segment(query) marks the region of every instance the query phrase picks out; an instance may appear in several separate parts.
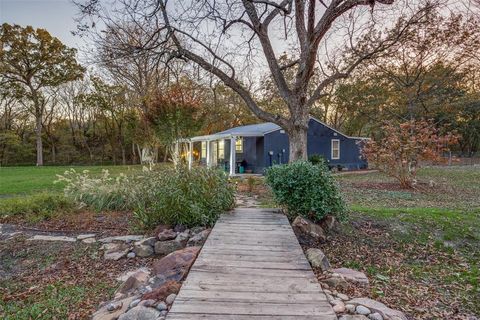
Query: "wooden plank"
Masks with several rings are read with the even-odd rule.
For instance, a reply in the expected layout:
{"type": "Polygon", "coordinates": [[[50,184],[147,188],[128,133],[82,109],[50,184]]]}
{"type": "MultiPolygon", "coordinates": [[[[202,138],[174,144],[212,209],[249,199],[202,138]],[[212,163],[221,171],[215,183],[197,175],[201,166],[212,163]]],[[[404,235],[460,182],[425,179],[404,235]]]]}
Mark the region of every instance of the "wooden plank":
{"type": "Polygon", "coordinates": [[[249,319],[266,320],[332,320],[336,317],[307,261],[286,217],[271,210],[249,209],[237,209],[232,213],[221,217],[213,229],[192,268],[167,316],[167,320],[209,319],[214,320],[245,320],[249,319]]]}

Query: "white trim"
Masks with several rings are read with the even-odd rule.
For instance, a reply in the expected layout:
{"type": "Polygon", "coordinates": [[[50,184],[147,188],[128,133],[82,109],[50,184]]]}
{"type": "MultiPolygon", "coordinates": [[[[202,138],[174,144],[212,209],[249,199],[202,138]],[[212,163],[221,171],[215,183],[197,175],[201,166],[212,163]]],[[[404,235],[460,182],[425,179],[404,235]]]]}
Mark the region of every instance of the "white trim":
{"type": "Polygon", "coordinates": [[[230,176],[234,176],[235,175],[236,163],[236,138],[234,135],[230,140],[230,168],[229,172],[230,176]]]}
{"type": "Polygon", "coordinates": [[[341,156],[340,151],[341,150],[340,145],[340,139],[331,139],[331,159],[334,160],[339,160],[341,156]],[[334,147],[334,142],[338,142],[338,157],[334,157],[334,150],[333,145],[334,147]]]}

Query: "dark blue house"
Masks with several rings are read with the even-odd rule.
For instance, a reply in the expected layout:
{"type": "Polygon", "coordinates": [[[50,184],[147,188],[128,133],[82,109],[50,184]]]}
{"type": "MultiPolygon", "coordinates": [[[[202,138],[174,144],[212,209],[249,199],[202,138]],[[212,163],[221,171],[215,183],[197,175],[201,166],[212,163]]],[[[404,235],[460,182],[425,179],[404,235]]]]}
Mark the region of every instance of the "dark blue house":
{"type": "MultiPolygon", "coordinates": [[[[187,159],[190,166],[194,163],[220,167],[227,171],[232,175],[244,173],[263,173],[264,169],[275,164],[289,163],[289,149],[288,136],[281,127],[273,123],[262,123],[232,128],[215,134],[180,140],[184,143],[184,151],[181,155],[187,159]]],[[[309,123],[307,143],[307,150],[308,156],[317,155],[323,156],[331,167],[349,170],[367,168],[367,162],[361,158],[360,143],[364,138],[348,136],[311,117],[309,123]]]]}

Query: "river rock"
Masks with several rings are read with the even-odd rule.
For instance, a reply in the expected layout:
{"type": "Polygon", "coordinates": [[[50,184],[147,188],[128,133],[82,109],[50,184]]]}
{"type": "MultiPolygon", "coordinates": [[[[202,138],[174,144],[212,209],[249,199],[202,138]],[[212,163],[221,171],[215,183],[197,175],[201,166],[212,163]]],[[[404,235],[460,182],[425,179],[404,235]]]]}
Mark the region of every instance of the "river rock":
{"type": "Polygon", "coordinates": [[[373,311],[373,313],[377,312],[385,319],[390,319],[407,320],[406,315],[402,312],[398,310],[392,309],[388,307],[384,304],[375,300],[367,298],[356,298],[349,301],[348,303],[351,304],[360,306],[364,306],[368,308],[373,311]]]}
{"type": "Polygon", "coordinates": [[[371,314],[367,317],[371,320],[383,320],[383,318],[381,314],[377,312],[371,314]]]}
{"type": "Polygon", "coordinates": [[[177,234],[174,230],[170,229],[168,229],[161,231],[158,235],[158,239],[161,241],[172,240],[176,238],[177,234]]]}
{"type": "Polygon", "coordinates": [[[342,320],[368,320],[368,318],[366,316],[362,315],[343,315],[337,319],[342,320]]]}
{"type": "Polygon", "coordinates": [[[323,242],[327,239],[324,231],[322,227],[303,217],[297,216],[293,222],[292,227],[298,239],[301,244],[310,245],[315,244],[319,242],[323,242]]]}
{"type": "Polygon", "coordinates": [[[176,294],[173,293],[168,296],[167,297],[165,300],[166,304],[169,305],[173,304],[173,303],[176,298],[176,294]]]}
{"type": "Polygon", "coordinates": [[[313,268],[319,268],[323,271],[326,271],[330,269],[330,264],[326,256],[323,252],[323,251],[317,248],[309,248],[306,252],[306,256],[308,260],[313,268]]]}
{"type": "Polygon", "coordinates": [[[347,268],[339,268],[337,269],[333,269],[332,272],[338,274],[347,281],[353,283],[357,285],[364,286],[366,287],[369,286],[369,281],[366,275],[362,272],[355,270],[347,268]]]}
{"type": "Polygon", "coordinates": [[[134,245],[136,246],[139,245],[143,245],[154,246],[157,240],[157,238],[155,237],[149,237],[136,242],[135,243],[134,245]]]}
{"type": "Polygon", "coordinates": [[[76,240],[76,238],[64,236],[58,236],[40,235],[35,235],[31,238],[30,238],[26,240],[33,241],[56,241],[71,242],[75,242],[76,240]]]}
{"type": "Polygon", "coordinates": [[[107,304],[101,308],[92,315],[92,320],[115,320],[127,310],[131,302],[138,298],[133,296],[134,297],[129,297],[124,299],[112,302],[108,304],[107,304]],[[108,310],[109,306],[111,303],[115,303],[119,304],[119,308],[115,309],[114,311],[110,311],[108,310]]]}
{"type": "Polygon", "coordinates": [[[150,320],[155,319],[160,316],[160,311],[157,310],[153,308],[149,308],[144,306],[139,305],[131,309],[126,313],[123,314],[118,317],[118,320],[150,320]]]}
{"type": "Polygon", "coordinates": [[[348,288],[348,282],[344,279],[340,277],[337,277],[333,276],[322,281],[322,283],[324,283],[328,285],[329,287],[334,288],[344,289],[348,288]]]}
{"type": "Polygon", "coordinates": [[[156,254],[162,255],[166,255],[183,248],[182,244],[179,242],[175,240],[171,240],[167,241],[156,241],[154,250],[156,254]]]}
{"type": "Polygon", "coordinates": [[[182,231],[184,232],[179,233],[175,239],[175,241],[179,242],[182,246],[183,247],[185,247],[187,244],[190,237],[190,233],[189,230],[182,231]]]}
{"type": "Polygon", "coordinates": [[[134,248],[134,253],[139,257],[148,257],[154,254],[154,250],[152,246],[148,245],[141,244],[139,245],[135,245],[134,248]]]}
{"type": "Polygon", "coordinates": [[[192,236],[188,241],[187,246],[201,246],[206,240],[211,231],[210,229],[206,229],[192,236]]]}
{"type": "Polygon", "coordinates": [[[134,291],[141,286],[147,283],[149,279],[149,273],[146,269],[141,268],[129,275],[129,276],[126,280],[117,290],[115,294],[116,295],[121,294],[125,294],[130,293],[134,291]]]}
{"type": "Polygon", "coordinates": [[[93,234],[81,234],[77,236],[77,240],[82,240],[90,238],[93,238],[97,235],[93,234]]]}
{"type": "Polygon", "coordinates": [[[366,307],[362,305],[357,305],[356,310],[355,308],[355,312],[361,315],[367,315],[371,313],[370,309],[369,309],[366,307]]]}

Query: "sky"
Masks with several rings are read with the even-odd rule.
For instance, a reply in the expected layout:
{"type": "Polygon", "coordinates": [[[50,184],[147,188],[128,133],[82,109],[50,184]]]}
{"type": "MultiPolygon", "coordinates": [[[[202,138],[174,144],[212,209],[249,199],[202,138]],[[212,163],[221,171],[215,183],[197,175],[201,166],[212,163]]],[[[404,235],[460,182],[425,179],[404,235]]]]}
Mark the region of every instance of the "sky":
{"type": "Polygon", "coordinates": [[[70,32],[76,29],[76,23],[74,19],[78,12],[76,7],[71,0],[0,0],[0,23],[18,24],[23,26],[30,25],[36,28],[45,28],[49,33],[58,38],[65,44],[70,47],[79,48],[84,42],[78,38],[72,35],[70,32]]]}

